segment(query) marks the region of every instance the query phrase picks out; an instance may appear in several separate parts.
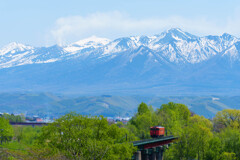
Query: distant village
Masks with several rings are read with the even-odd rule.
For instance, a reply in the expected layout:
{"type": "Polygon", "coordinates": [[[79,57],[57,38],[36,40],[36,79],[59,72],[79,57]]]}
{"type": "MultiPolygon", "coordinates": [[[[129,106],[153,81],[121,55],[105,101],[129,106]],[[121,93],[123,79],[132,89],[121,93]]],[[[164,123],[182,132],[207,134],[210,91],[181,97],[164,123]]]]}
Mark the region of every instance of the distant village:
{"type": "MultiPolygon", "coordinates": [[[[31,116],[17,113],[4,113],[0,112],[0,117],[4,117],[8,119],[9,119],[10,122],[17,122],[34,123],[32,122],[37,123],[50,123],[55,122],[53,121],[57,118],[47,117],[41,117],[37,115],[35,115],[31,116]]],[[[131,118],[132,117],[122,117],[119,116],[115,117],[107,117],[107,121],[110,123],[115,123],[122,122],[123,124],[127,124],[128,122],[131,118]]]]}
{"type": "Polygon", "coordinates": [[[22,114],[16,113],[4,113],[0,112],[0,116],[9,119],[10,122],[23,122],[27,123],[29,122],[33,123],[31,122],[40,123],[50,123],[54,121],[54,119],[52,118],[46,117],[44,118],[37,115],[31,116],[25,115],[21,113],[22,114]]]}
{"type": "Polygon", "coordinates": [[[132,117],[121,117],[117,116],[119,117],[107,117],[107,119],[109,123],[113,123],[122,122],[123,124],[127,124],[128,122],[131,118],[132,117]]]}

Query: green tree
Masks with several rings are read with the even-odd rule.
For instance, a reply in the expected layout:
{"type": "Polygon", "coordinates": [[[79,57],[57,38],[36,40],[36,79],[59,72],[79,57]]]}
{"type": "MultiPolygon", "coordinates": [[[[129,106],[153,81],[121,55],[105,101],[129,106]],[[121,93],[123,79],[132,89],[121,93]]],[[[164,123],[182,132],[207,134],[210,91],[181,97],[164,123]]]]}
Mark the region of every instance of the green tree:
{"type": "Polygon", "coordinates": [[[232,109],[225,109],[223,110],[218,112],[214,118],[214,126],[215,130],[219,132],[222,129],[229,127],[234,128],[238,128],[239,130],[240,126],[240,110],[232,109]]]}
{"type": "Polygon", "coordinates": [[[221,154],[220,160],[236,160],[237,158],[235,154],[235,153],[230,152],[232,153],[224,152],[221,154]]]}
{"type": "Polygon", "coordinates": [[[239,160],[240,158],[240,149],[239,151],[240,145],[240,133],[238,129],[233,129],[229,127],[230,128],[227,128],[221,131],[222,132],[218,134],[219,138],[221,139],[221,143],[223,148],[223,152],[234,153],[239,160]]]}
{"type": "Polygon", "coordinates": [[[147,107],[147,103],[146,105],[143,101],[138,107],[138,115],[140,115],[150,112],[150,110],[148,106],[147,107]]]}
{"type": "Polygon", "coordinates": [[[177,135],[181,134],[183,127],[187,125],[191,114],[189,110],[186,105],[170,102],[168,104],[164,104],[156,111],[157,113],[158,123],[166,128],[167,132],[171,134],[177,135]]]}
{"type": "Polygon", "coordinates": [[[196,151],[197,157],[198,159],[205,160],[206,158],[206,152],[208,151],[209,143],[209,142],[213,135],[211,131],[212,129],[212,123],[207,119],[202,116],[194,115],[194,116],[190,118],[190,123],[188,127],[192,128],[191,129],[192,134],[191,141],[192,141],[195,143],[191,146],[193,151],[196,151]]]}
{"type": "Polygon", "coordinates": [[[0,117],[0,131],[1,145],[3,142],[7,142],[11,140],[14,134],[12,126],[10,125],[8,120],[6,118],[2,117],[0,117]]]}
{"type": "Polygon", "coordinates": [[[128,129],[132,131],[137,137],[141,139],[150,138],[150,134],[149,130],[151,126],[158,125],[158,121],[155,113],[152,107],[153,106],[148,106],[148,105],[142,102],[138,107],[138,111],[131,119],[128,124],[128,129]]]}
{"type": "Polygon", "coordinates": [[[219,137],[215,135],[215,136],[212,137],[209,141],[209,145],[208,149],[206,153],[206,160],[219,160],[221,155],[222,149],[222,145],[224,144],[222,144],[220,139],[219,137]]]}
{"type": "MultiPolygon", "coordinates": [[[[211,131],[212,127],[212,123],[207,119],[203,117],[196,115],[192,116],[194,117],[187,118],[186,124],[182,125],[182,129],[178,131],[179,140],[178,141],[170,150],[171,154],[166,154],[165,158],[170,159],[192,159],[205,160],[207,156],[207,152],[209,147],[209,142],[213,135],[211,131]]],[[[183,123],[175,122],[181,124],[183,123]]]]}
{"type": "Polygon", "coordinates": [[[9,114],[5,113],[1,116],[4,117],[10,121],[8,122],[24,122],[25,120],[25,118],[23,114],[19,115],[9,114]]]}
{"type": "Polygon", "coordinates": [[[109,125],[106,119],[102,116],[98,117],[89,117],[80,115],[75,113],[76,114],[68,114],[58,119],[53,123],[49,125],[44,127],[40,136],[38,144],[44,146],[48,146],[51,148],[55,148],[71,158],[82,159],[130,159],[135,149],[130,141],[135,140],[135,137],[124,128],[118,128],[116,124],[109,125]]]}

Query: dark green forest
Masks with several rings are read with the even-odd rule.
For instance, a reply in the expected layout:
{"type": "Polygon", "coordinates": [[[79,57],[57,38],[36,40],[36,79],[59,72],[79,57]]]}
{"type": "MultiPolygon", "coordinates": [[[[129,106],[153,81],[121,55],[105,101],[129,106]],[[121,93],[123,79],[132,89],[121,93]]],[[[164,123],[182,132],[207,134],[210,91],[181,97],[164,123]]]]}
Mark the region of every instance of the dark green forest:
{"type": "Polygon", "coordinates": [[[0,117],[0,136],[1,140],[0,151],[0,159],[44,159],[48,160],[67,159],[95,160],[102,159],[106,160],[121,159],[131,159],[134,152],[137,150],[131,142],[137,140],[150,138],[149,129],[152,126],[159,125],[164,126],[167,131],[167,135],[174,135],[179,139],[164,152],[164,160],[174,160],[178,159],[183,160],[240,160],[240,110],[232,109],[226,109],[218,112],[213,119],[208,119],[202,116],[197,115],[192,112],[183,104],[170,102],[162,105],[154,111],[153,106],[142,103],[138,106],[137,112],[127,124],[108,122],[106,118],[102,116],[88,116],[75,113],[69,113],[57,119],[52,123],[46,126],[41,127],[19,126],[11,126],[9,123],[11,117],[4,116],[0,117]]]}

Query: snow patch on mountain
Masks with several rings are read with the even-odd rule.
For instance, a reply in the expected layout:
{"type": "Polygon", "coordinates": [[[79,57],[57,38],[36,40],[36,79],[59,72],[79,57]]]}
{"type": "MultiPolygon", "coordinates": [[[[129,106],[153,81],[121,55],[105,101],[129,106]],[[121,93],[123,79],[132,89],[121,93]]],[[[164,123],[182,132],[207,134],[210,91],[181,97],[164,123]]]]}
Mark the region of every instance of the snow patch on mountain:
{"type": "Polygon", "coordinates": [[[237,42],[229,48],[223,52],[222,56],[224,57],[228,57],[231,61],[231,62],[236,61],[240,61],[240,41],[238,42],[237,42]]]}
{"type": "Polygon", "coordinates": [[[87,38],[76,42],[72,44],[71,44],[64,48],[64,50],[68,52],[71,52],[76,53],[74,52],[79,51],[86,48],[91,48],[95,49],[103,46],[109,43],[110,41],[109,39],[105,38],[101,38],[94,36],[87,38]]]}
{"type": "Polygon", "coordinates": [[[52,59],[50,59],[43,61],[36,61],[36,63],[50,63],[55,62],[61,59],[55,58],[52,59]]]}

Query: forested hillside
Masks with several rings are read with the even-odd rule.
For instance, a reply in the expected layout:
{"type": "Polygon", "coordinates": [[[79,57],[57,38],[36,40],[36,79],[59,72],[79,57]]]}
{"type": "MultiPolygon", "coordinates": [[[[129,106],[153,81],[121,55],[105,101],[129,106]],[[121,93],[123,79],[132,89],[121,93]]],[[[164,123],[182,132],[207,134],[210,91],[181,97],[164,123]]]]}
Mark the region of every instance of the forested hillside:
{"type": "Polygon", "coordinates": [[[42,117],[49,116],[54,118],[63,115],[72,111],[85,115],[103,115],[107,117],[122,116],[130,117],[134,115],[137,110],[137,106],[143,101],[150,105],[152,105],[154,109],[159,108],[163,104],[168,102],[173,101],[177,103],[181,103],[187,105],[189,109],[199,115],[203,115],[207,118],[212,118],[219,111],[226,109],[239,109],[240,100],[240,96],[166,96],[162,97],[154,96],[119,96],[113,95],[91,96],[86,96],[60,95],[48,93],[0,93],[0,112],[17,113],[22,113],[32,115],[38,115],[42,117]]]}

